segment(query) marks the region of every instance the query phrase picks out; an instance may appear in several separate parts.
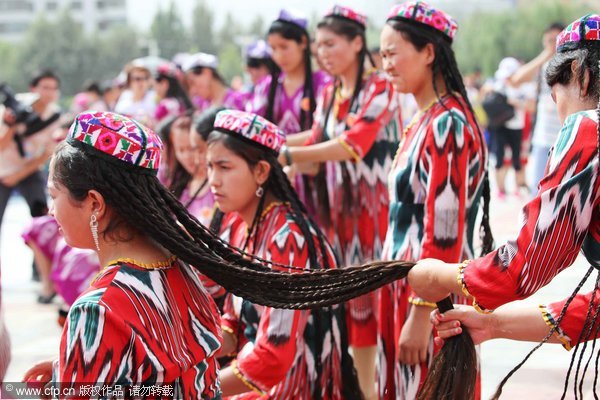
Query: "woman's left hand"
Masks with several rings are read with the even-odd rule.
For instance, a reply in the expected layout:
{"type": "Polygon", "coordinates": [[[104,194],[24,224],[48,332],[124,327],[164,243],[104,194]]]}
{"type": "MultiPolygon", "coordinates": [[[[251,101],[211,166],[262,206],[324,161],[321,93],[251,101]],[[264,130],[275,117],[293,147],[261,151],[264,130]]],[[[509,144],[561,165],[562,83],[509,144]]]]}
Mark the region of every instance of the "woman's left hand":
{"type": "Polygon", "coordinates": [[[430,308],[419,306],[413,306],[409,316],[402,329],[399,341],[399,361],[404,364],[413,365],[425,362],[427,359],[428,347],[432,331],[432,325],[429,320],[430,308]]]}

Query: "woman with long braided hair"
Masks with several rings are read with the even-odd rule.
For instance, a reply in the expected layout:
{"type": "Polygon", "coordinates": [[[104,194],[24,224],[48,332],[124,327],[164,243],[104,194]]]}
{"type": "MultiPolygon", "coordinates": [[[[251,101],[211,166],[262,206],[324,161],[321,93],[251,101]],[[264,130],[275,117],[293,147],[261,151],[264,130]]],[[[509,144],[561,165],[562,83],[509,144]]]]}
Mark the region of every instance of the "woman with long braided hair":
{"type": "MultiPolygon", "coordinates": [[[[549,63],[546,72],[546,80],[552,91],[563,126],[551,151],[544,178],[540,182],[538,194],[522,210],[522,224],[518,236],[487,256],[460,264],[448,264],[431,259],[421,261],[409,272],[409,282],[417,293],[434,302],[450,293],[463,294],[472,298],[474,307],[462,306],[445,314],[433,313],[432,318],[441,338],[449,338],[461,332],[465,326],[476,343],[495,338],[562,343],[568,349],[599,336],[600,274],[596,280],[593,292],[586,294],[577,294],[584,281],[568,299],[539,307],[504,305],[510,302],[528,297],[547,284],[560,272],[572,264],[580,250],[591,265],[584,280],[600,265],[600,215],[597,210],[600,203],[599,157],[600,153],[600,65],[600,14],[589,14],[573,22],[557,37],[556,53],[549,63]]],[[[566,379],[563,399],[568,389],[569,378],[577,360],[574,381],[574,398],[583,398],[583,381],[592,358],[595,357],[594,381],[598,380],[598,357],[594,342],[589,349],[585,344],[575,349],[566,379]],[[591,355],[586,355],[586,349],[591,350],[591,355]]],[[[527,359],[529,355],[502,382],[495,396],[499,396],[506,381],[527,359]]]]}
{"type": "MultiPolygon", "coordinates": [[[[237,296],[227,295],[222,321],[224,339],[223,354],[236,354],[234,361],[220,373],[221,387],[225,396],[238,395],[234,398],[255,398],[257,391],[267,398],[322,399],[359,398],[360,392],[348,352],[343,306],[328,307],[311,311],[277,309],[258,305],[237,296]]],[[[301,273],[305,270],[335,268],[335,260],[333,251],[323,236],[305,214],[305,210],[276,159],[284,138],[283,133],[277,126],[254,114],[232,111],[220,111],[215,122],[215,130],[208,138],[208,163],[210,184],[221,212],[239,214],[249,227],[244,234],[232,239],[231,244],[247,252],[281,265],[290,265],[295,267],[273,267],[291,273],[301,273]]]]}
{"type": "MultiPolygon", "coordinates": [[[[450,15],[421,1],[410,1],[393,7],[382,31],[380,48],[384,68],[397,92],[414,94],[419,111],[406,128],[390,174],[390,202],[389,225],[385,243],[383,259],[410,260],[435,257],[451,263],[474,257],[474,233],[482,196],[490,196],[487,184],[487,149],[467,96],[451,45],[458,25],[450,15]]],[[[414,399],[424,381],[429,365],[438,349],[433,346],[432,326],[429,321],[430,308],[437,306],[413,294],[406,280],[390,283],[380,291],[378,320],[379,326],[379,354],[378,359],[379,397],[387,399],[414,399]]],[[[484,217],[485,241],[488,245],[491,241],[486,208],[484,217]]],[[[465,297],[454,297],[454,303],[466,303],[465,297]]]]}
{"type": "MultiPolygon", "coordinates": [[[[366,16],[347,7],[334,6],[317,25],[316,42],[319,58],[327,72],[334,76],[335,82],[325,88],[317,107],[314,127],[305,141],[298,139],[302,134],[289,137],[280,160],[284,165],[293,163],[294,167],[308,163],[319,164],[319,170],[315,177],[314,184],[318,221],[334,246],[343,266],[353,266],[381,258],[381,252],[387,225],[388,204],[387,179],[394,153],[397,149],[401,125],[400,111],[396,94],[384,75],[373,68],[366,43],[366,16]]],[[[348,325],[351,346],[365,398],[375,398],[375,374],[376,330],[374,293],[353,300],[347,305],[348,325]]]]}

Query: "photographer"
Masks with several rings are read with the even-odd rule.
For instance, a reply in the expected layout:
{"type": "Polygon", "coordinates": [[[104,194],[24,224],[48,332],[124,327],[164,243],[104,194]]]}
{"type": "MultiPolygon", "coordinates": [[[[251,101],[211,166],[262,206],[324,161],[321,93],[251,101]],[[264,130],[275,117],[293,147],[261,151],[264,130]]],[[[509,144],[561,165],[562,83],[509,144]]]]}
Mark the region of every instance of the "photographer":
{"type": "Polygon", "coordinates": [[[32,217],[40,216],[47,213],[46,190],[46,179],[40,168],[46,163],[53,151],[55,144],[53,134],[59,126],[60,111],[56,103],[58,99],[60,80],[52,71],[44,71],[33,78],[30,83],[30,93],[22,100],[13,98],[9,88],[3,86],[3,92],[5,97],[4,106],[0,106],[0,226],[9,198],[15,188],[27,201],[32,217]]]}

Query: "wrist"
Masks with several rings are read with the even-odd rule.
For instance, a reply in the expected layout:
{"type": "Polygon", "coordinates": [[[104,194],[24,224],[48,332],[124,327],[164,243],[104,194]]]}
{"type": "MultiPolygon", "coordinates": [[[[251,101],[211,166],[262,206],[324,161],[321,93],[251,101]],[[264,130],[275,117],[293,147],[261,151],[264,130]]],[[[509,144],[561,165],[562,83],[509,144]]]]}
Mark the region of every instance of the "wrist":
{"type": "Polygon", "coordinates": [[[286,164],[285,165],[285,166],[289,166],[293,164],[293,160],[292,157],[291,152],[287,145],[283,145],[281,148],[281,153],[283,156],[286,164]]]}

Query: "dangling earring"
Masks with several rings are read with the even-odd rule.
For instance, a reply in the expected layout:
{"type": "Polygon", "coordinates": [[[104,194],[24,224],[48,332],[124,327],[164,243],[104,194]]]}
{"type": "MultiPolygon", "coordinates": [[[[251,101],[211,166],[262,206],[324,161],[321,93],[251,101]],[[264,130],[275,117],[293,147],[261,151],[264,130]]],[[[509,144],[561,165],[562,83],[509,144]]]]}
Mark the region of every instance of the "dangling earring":
{"type": "Polygon", "coordinates": [[[264,190],[262,186],[258,186],[257,191],[256,189],[255,195],[259,198],[261,198],[264,194],[264,190]]]}
{"type": "Polygon", "coordinates": [[[98,224],[97,219],[95,214],[92,214],[90,220],[90,227],[92,235],[97,251],[100,251],[99,243],[98,230],[98,224]]]}

